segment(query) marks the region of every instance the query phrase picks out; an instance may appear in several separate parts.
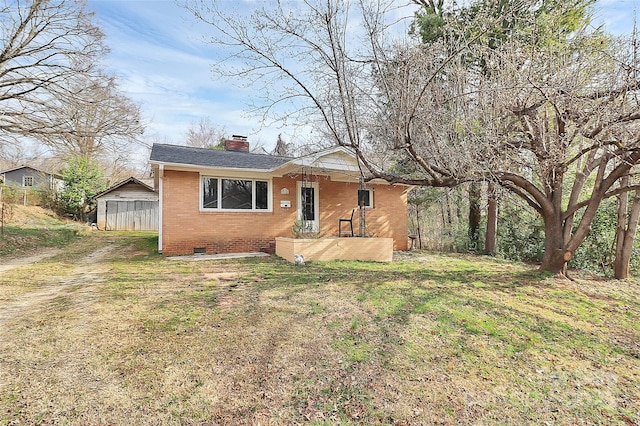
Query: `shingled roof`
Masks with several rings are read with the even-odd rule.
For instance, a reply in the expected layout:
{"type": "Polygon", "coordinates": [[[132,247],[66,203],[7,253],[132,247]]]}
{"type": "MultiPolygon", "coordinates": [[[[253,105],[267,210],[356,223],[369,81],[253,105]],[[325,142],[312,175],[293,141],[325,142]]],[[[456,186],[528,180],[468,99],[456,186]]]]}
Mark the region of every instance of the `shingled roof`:
{"type": "Polygon", "coordinates": [[[292,160],[292,158],[238,151],[232,151],[216,150],[166,144],[153,144],[150,157],[151,162],[192,165],[219,168],[248,169],[259,170],[272,170],[292,160]]]}
{"type": "Polygon", "coordinates": [[[155,192],[154,188],[134,177],[131,177],[119,182],[100,193],[94,196],[94,198],[98,198],[123,186],[127,184],[131,183],[139,185],[144,189],[151,192],[155,192]]]}
{"type": "Polygon", "coordinates": [[[38,169],[34,167],[26,165],[21,165],[23,166],[15,167],[11,169],[0,171],[0,175],[16,171],[22,169],[30,169],[38,173],[40,173],[46,175],[50,175],[57,179],[63,179],[63,176],[57,173],[54,173],[38,169]]]}

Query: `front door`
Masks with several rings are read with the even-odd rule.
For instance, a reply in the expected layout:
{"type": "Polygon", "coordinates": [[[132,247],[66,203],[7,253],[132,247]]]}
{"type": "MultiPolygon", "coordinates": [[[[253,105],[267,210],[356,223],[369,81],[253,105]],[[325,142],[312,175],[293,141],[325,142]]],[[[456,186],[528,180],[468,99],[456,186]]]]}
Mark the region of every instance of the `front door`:
{"type": "Polygon", "coordinates": [[[301,182],[297,182],[297,219],[302,222],[305,232],[319,232],[319,214],[318,191],[318,183],[301,182]]]}

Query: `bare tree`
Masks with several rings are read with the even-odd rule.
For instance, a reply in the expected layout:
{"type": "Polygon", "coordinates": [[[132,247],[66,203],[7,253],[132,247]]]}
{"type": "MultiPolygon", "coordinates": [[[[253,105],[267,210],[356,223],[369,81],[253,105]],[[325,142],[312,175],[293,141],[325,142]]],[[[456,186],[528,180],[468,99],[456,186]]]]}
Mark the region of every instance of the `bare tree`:
{"type": "Polygon", "coordinates": [[[577,33],[566,43],[552,44],[545,49],[527,50],[521,45],[511,47],[488,59],[494,74],[483,90],[486,95],[480,109],[486,114],[495,114],[492,121],[484,123],[495,133],[482,158],[491,174],[505,187],[525,200],[545,221],[545,250],[542,268],[561,273],[587,235],[598,208],[604,199],[635,188],[630,185],[619,185],[632,166],[640,161],[640,105],[637,100],[640,86],[633,76],[633,70],[638,67],[628,49],[629,41],[611,42],[600,34],[577,33]],[[490,145],[506,155],[500,159],[486,155],[491,152],[490,145]],[[571,192],[565,197],[566,187],[571,192]]]}
{"type": "Polygon", "coordinates": [[[90,76],[96,74],[95,59],[104,54],[106,49],[102,42],[103,35],[91,21],[91,15],[86,12],[84,1],[62,0],[49,1],[45,0],[3,0],[0,6],[0,142],[8,143],[22,136],[50,135],[64,130],[64,123],[50,113],[51,99],[68,97],[72,95],[69,83],[79,75],[90,76]]]}
{"type": "Polygon", "coordinates": [[[48,102],[48,116],[54,122],[58,124],[53,132],[40,132],[35,136],[38,140],[52,149],[57,156],[65,158],[75,155],[95,157],[126,158],[135,147],[139,147],[143,143],[140,139],[144,132],[144,126],[141,119],[140,107],[129,98],[120,92],[114,77],[100,73],[90,77],[81,74],[74,77],[68,84],[68,91],[58,94],[48,102]]]}
{"type": "MultiPolygon", "coordinates": [[[[372,122],[386,126],[389,117],[381,117],[384,101],[376,76],[397,80],[407,64],[398,52],[421,56],[415,73],[422,76],[418,82],[425,86],[418,89],[420,100],[428,96],[427,90],[443,66],[464,50],[465,46],[451,54],[440,44],[430,45],[430,54],[425,54],[425,48],[419,40],[406,38],[407,25],[396,29],[398,23],[412,18],[415,7],[404,10],[394,1],[344,1],[272,2],[263,4],[248,16],[228,13],[215,2],[188,0],[184,4],[196,17],[212,26],[212,43],[228,48],[229,57],[214,65],[215,72],[246,85],[257,85],[264,116],[270,114],[282,120],[291,120],[315,126],[322,140],[354,149],[366,169],[392,182],[415,182],[398,174],[394,175],[383,169],[394,157],[370,144],[372,122]],[[350,19],[358,19],[361,25],[350,25],[350,19]]],[[[438,171],[419,180],[420,183],[438,186],[452,185],[460,182],[447,172],[444,178],[438,171]]],[[[418,105],[404,102],[401,106],[413,117],[420,113],[418,105]]],[[[393,123],[388,131],[396,135],[404,130],[393,123]]],[[[405,145],[398,140],[398,149],[405,145]]],[[[396,90],[389,86],[382,90],[396,90]]]]}
{"type": "Polygon", "coordinates": [[[293,148],[294,148],[293,143],[288,143],[283,140],[281,134],[279,134],[276,143],[275,147],[272,153],[272,154],[280,156],[289,156],[292,154],[293,148]]]}
{"type": "Polygon", "coordinates": [[[216,149],[222,149],[224,146],[224,141],[227,135],[227,132],[224,126],[215,125],[209,117],[204,117],[197,121],[192,121],[186,135],[186,143],[188,146],[201,148],[216,149]]]}
{"type": "MultiPolygon", "coordinates": [[[[481,44],[491,49],[497,49],[504,43],[515,38],[522,38],[533,47],[541,47],[550,42],[559,42],[558,34],[567,34],[581,28],[589,22],[590,6],[593,0],[583,0],[573,1],[569,4],[561,1],[547,0],[532,2],[519,2],[520,7],[514,8],[512,2],[505,0],[482,0],[459,4],[455,2],[447,3],[441,0],[413,0],[421,7],[411,32],[419,33],[424,43],[428,44],[452,36],[445,28],[453,23],[472,21],[471,17],[481,12],[497,18],[504,17],[509,19],[503,19],[483,36],[481,44]],[[555,21],[553,33],[546,33],[540,30],[550,18],[555,21]]],[[[468,237],[471,249],[479,249],[482,186],[480,182],[472,182],[468,185],[469,195],[468,237]]],[[[485,253],[495,253],[495,244],[497,240],[497,203],[490,193],[492,188],[487,188],[488,196],[485,253]]],[[[478,70],[482,77],[489,72],[484,56],[476,57],[471,49],[464,57],[469,68],[478,70]]],[[[469,93],[473,93],[478,89],[474,85],[483,78],[470,79],[469,93]]],[[[466,30],[471,34],[478,29],[473,25],[469,25],[466,30]]],[[[471,102],[472,96],[466,96],[471,102]]]]}

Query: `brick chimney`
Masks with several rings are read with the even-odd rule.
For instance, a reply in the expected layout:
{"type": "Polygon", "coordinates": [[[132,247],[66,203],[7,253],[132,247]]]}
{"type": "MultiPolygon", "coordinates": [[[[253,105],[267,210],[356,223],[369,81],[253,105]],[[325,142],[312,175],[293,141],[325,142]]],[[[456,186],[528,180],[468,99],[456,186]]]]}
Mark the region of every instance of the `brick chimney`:
{"type": "Polygon", "coordinates": [[[225,140],[225,150],[230,151],[238,151],[249,152],[249,144],[246,136],[234,135],[233,134],[232,139],[225,140]]]}

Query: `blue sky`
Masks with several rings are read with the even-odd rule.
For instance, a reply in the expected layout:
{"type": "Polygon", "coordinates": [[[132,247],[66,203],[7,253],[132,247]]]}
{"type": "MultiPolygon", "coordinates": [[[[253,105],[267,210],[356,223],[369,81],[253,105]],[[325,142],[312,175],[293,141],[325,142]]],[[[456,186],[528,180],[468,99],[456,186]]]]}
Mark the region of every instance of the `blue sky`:
{"type": "MultiPolygon", "coordinates": [[[[89,8],[96,13],[97,22],[106,35],[106,43],[112,50],[105,63],[106,68],[120,77],[121,88],[128,96],[141,105],[144,119],[147,124],[147,142],[182,143],[186,132],[191,123],[207,117],[219,126],[224,127],[228,133],[246,135],[253,144],[259,143],[269,148],[273,147],[280,132],[288,142],[296,137],[292,130],[275,126],[261,126],[260,120],[247,114],[251,90],[238,88],[229,81],[216,81],[210,69],[211,65],[222,58],[225,54],[203,41],[208,29],[172,0],[88,0],[89,8]]],[[[640,4],[640,0],[601,0],[596,4],[597,23],[603,23],[610,32],[618,34],[631,32],[640,4]]],[[[249,8],[256,1],[244,0],[234,0],[230,5],[249,8]]]]}

